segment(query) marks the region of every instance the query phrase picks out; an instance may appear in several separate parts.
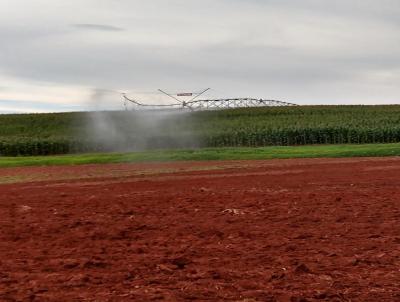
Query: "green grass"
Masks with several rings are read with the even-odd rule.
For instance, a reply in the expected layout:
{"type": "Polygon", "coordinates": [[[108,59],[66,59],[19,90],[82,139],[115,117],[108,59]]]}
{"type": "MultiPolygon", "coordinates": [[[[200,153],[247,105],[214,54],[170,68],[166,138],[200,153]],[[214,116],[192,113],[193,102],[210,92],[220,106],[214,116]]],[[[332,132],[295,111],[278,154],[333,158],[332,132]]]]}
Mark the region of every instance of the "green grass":
{"type": "Polygon", "coordinates": [[[158,161],[180,161],[215,160],[250,160],[300,158],[337,157],[367,157],[390,156],[400,156],[400,143],[393,144],[375,144],[353,145],[326,145],[289,147],[285,146],[277,147],[247,148],[211,148],[188,150],[171,150],[140,152],[126,153],[89,154],[50,156],[22,157],[0,157],[0,167],[33,166],[60,165],[72,165],[89,164],[112,163],[147,162],[158,161]]]}

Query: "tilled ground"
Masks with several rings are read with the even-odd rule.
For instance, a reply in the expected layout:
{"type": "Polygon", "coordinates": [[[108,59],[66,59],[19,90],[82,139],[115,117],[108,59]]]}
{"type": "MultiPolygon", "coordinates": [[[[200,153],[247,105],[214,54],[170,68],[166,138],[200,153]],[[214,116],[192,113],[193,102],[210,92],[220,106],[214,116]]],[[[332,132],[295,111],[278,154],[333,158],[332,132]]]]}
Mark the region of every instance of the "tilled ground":
{"type": "Polygon", "coordinates": [[[38,168],[9,168],[0,170],[0,255],[0,301],[290,301],[400,301],[400,158],[336,159],[139,164],[38,168]]]}

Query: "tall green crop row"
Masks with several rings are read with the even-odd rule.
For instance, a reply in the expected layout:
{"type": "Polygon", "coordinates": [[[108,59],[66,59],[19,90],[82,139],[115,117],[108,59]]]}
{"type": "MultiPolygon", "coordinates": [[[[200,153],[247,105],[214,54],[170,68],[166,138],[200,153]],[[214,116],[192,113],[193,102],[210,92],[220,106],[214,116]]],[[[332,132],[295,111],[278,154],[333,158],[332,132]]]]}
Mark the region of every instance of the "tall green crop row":
{"type": "Polygon", "coordinates": [[[389,143],[400,142],[400,128],[392,129],[389,131],[382,129],[355,129],[313,128],[304,128],[302,129],[292,129],[255,131],[249,132],[233,131],[211,134],[206,139],[206,146],[215,147],[242,146],[258,147],[263,146],[273,146],[280,145],[284,146],[293,145],[322,144],[354,144],[377,143],[389,143]]]}
{"type": "Polygon", "coordinates": [[[212,126],[206,131],[206,145],[211,146],[258,146],[283,145],[330,144],[344,144],[381,143],[400,142],[400,106],[318,106],[314,107],[292,107],[245,109],[207,113],[209,122],[212,126]]]}
{"type": "Polygon", "coordinates": [[[87,123],[92,113],[31,114],[23,115],[0,115],[0,155],[9,156],[41,155],[109,151],[119,144],[123,151],[138,147],[143,149],[162,148],[184,148],[196,146],[210,147],[296,145],[317,144],[342,144],[387,143],[400,142],[400,104],[389,106],[309,106],[287,107],[253,108],[189,113],[169,116],[164,116],[155,123],[145,118],[139,119],[137,115],[131,117],[127,112],[116,112],[102,113],[113,121],[115,129],[124,134],[123,138],[116,138],[114,143],[113,138],[105,133],[106,140],[95,140],[87,131],[87,123]]]}

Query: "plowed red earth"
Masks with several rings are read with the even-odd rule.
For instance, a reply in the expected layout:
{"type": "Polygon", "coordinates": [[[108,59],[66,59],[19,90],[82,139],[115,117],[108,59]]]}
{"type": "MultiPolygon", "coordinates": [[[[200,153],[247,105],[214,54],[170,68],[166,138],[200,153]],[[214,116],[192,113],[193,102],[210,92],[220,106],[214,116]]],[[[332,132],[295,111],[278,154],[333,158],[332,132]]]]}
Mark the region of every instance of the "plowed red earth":
{"type": "Polygon", "coordinates": [[[0,301],[269,301],[400,301],[400,158],[369,159],[335,159],[138,164],[37,168],[9,168],[0,170],[0,258],[0,301]]]}

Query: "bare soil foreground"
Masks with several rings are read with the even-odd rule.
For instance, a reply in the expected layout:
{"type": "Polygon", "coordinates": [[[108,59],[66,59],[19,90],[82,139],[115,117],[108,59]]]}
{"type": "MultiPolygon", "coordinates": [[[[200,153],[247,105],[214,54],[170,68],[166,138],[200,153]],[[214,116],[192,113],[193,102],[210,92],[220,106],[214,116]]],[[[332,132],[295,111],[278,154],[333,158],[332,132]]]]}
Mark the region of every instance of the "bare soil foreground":
{"type": "Polygon", "coordinates": [[[60,167],[4,168],[0,172],[0,301],[272,301],[392,301],[400,301],[400,158],[337,159],[207,162],[99,165],[60,167]]]}

